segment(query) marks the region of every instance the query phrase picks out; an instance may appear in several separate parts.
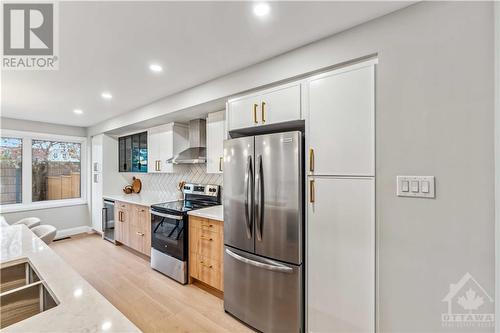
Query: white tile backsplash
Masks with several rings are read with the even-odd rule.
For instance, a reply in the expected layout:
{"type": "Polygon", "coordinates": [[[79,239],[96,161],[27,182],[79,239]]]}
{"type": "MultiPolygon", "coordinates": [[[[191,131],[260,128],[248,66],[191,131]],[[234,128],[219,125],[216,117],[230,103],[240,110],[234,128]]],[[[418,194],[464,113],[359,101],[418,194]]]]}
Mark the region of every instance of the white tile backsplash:
{"type": "Polygon", "coordinates": [[[142,181],[142,188],[141,193],[155,195],[163,197],[177,196],[179,192],[177,189],[179,182],[184,181],[188,183],[222,185],[222,174],[210,174],[206,173],[206,164],[194,164],[192,165],[184,165],[180,168],[183,171],[176,173],[163,173],[159,174],[149,173],[123,173],[121,174],[129,184],[132,182],[132,177],[135,176],[142,181]]]}

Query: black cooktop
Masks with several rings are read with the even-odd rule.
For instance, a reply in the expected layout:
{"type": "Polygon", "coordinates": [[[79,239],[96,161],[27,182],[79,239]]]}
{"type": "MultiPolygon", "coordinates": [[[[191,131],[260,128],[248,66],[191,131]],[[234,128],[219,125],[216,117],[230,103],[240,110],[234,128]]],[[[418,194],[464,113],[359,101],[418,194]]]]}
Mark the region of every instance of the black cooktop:
{"type": "Polygon", "coordinates": [[[207,207],[219,204],[220,203],[212,201],[194,200],[178,200],[180,201],[169,202],[158,204],[153,205],[150,207],[154,210],[166,213],[179,215],[181,214],[185,214],[189,211],[193,210],[207,207]]]}

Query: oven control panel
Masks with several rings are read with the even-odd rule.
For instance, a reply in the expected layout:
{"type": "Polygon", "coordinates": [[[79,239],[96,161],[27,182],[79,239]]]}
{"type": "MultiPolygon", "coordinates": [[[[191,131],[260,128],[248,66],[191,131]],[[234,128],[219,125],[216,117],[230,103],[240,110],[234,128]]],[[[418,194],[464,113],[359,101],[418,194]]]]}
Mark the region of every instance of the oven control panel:
{"type": "Polygon", "coordinates": [[[217,196],[219,192],[219,187],[218,185],[214,185],[192,184],[185,184],[183,188],[183,193],[186,194],[195,194],[211,196],[217,196]]]}

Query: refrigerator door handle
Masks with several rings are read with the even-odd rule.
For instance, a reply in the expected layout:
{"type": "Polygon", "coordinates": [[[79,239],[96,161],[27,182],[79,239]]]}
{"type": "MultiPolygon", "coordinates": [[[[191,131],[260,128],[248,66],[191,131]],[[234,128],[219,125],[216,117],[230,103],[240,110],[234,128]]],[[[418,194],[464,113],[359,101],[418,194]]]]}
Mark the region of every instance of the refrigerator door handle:
{"type": "Polygon", "coordinates": [[[262,155],[259,155],[257,164],[256,169],[256,202],[257,200],[256,207],[256,226],[257,230],[256,231],[257,238],[260,242],[262,239],[262,231],[264,204],[264,195],[263,193],[264,189],[264,185],[262,171],[262,155]]]}
{"type": "Polygon", "coordinates": [[[226,248],[226,253],[235,259],[246,264],[247,264],[260,268],[272,271],[287,273],[291,273],[293,272],[293,268],[288,267],[284,265],[276,263],[274,265],[272,264],[264,263],[249,259],[239,255],[233,252],[226,248]]]}
{"type": "Polygon", "coordinates": [[[251,155],[248,155],[247,160],[247,164],[245,176],[245,220],[247,237],[248,239],[252,238],[252,228],[253,212],[251,198],[251,193],[249,196],[249,191],[252,191],[253,178],[252,165],[252,159],[251,155]]]}

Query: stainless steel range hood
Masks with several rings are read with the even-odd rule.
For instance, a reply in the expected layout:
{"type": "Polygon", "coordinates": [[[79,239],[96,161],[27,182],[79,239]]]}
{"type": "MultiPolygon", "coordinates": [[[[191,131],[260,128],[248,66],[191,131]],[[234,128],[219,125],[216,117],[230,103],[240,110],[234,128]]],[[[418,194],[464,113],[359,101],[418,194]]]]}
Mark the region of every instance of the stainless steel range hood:
{"type": "Polygon", "coordinates": [[[195,164],[206,163],[206,121],[203,119],[196,119],[189,122],[189,148],[181,152],[172,158],[166,161],[167,163],[180,164],[195,164]]]}

